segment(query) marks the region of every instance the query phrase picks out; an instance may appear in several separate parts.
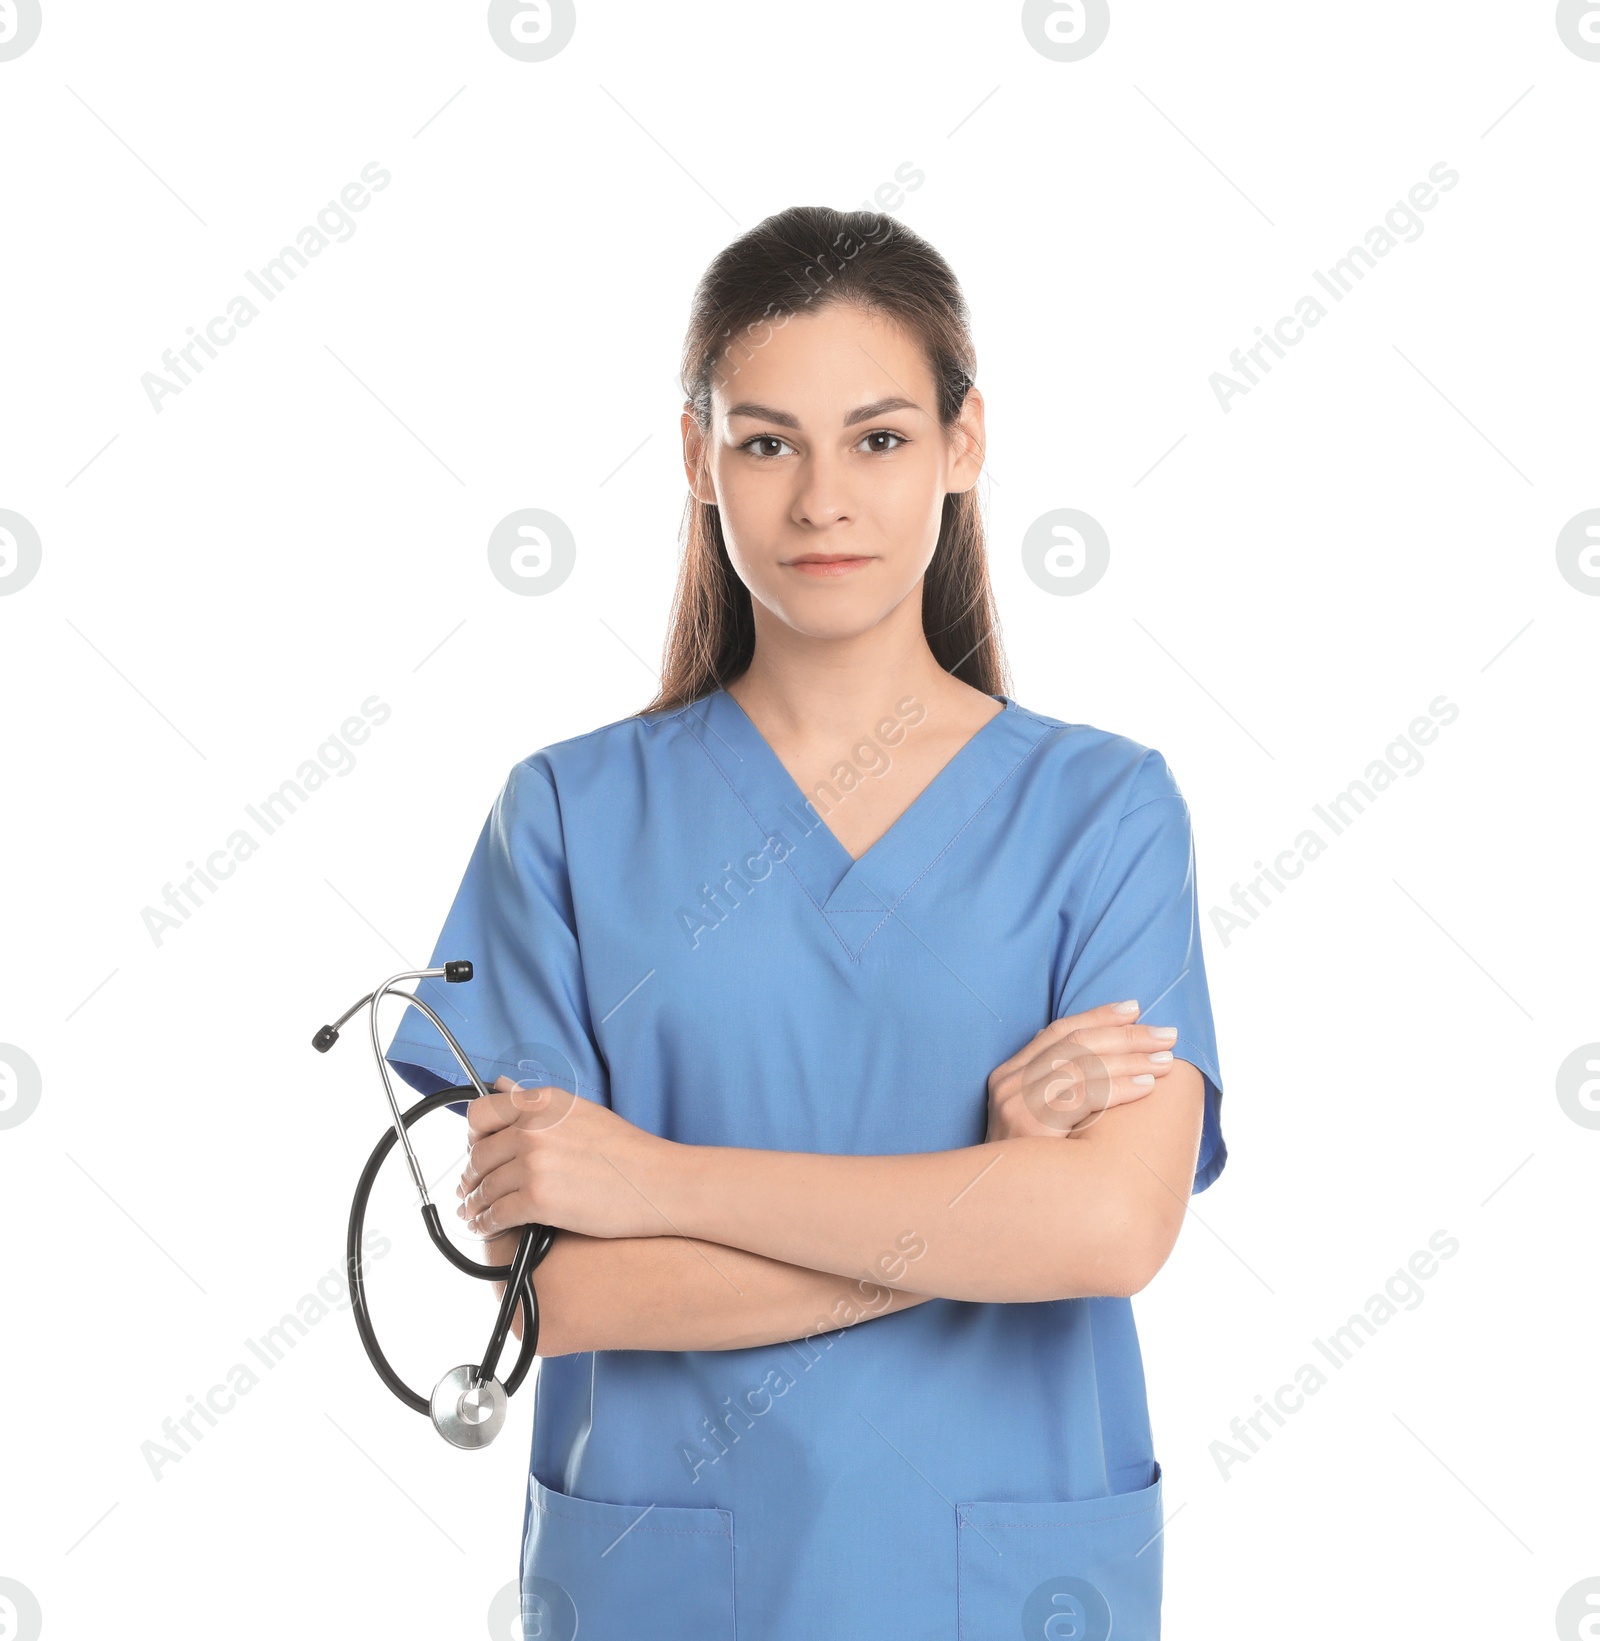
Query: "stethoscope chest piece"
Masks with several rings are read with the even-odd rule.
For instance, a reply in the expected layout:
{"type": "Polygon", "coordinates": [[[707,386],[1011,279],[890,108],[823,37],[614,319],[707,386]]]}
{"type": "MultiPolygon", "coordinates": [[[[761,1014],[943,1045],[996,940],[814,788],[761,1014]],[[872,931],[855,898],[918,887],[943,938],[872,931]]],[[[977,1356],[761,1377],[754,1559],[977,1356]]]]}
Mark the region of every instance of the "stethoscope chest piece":
{"type": "Polygon", "coordinates": [[[476,1383],[477,1367],[471,1363],[451,1369],[435,1386],[430,1403],[430,1416],[435,1427],[446,1440],[460,1448],[475,1449],[487,1446],[498,1434],[505,1420],[508,1404],[507,1394],[500,1381],[491,1375],[481,1384],[476,1383]]]}

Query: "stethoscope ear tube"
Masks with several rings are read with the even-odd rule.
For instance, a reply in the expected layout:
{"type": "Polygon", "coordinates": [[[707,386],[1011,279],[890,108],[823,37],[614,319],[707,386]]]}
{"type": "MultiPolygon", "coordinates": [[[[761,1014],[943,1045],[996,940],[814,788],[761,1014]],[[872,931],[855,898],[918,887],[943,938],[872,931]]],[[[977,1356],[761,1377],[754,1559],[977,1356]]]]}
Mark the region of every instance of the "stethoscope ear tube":
{"type": "MultiPolygon", "coordinates": [[[[443,1229],[436,1206],[426,1201],[420,1210],[431,1240],[456,1268],[479,1279],[507,1282],[491,1341],[476,1374],[480,1381],[492,1378],[518,1303],[523,1311],[523,1333],[518,1360],[504,1387],[507,1397],[520,1387],[536,1357],[539,1332],[538,1300],[530,1275],[554,1244],[555,1227],[533,1225],[523,1226],[515,1255],[508,1265],[490,1265],[475,1261],[455,1247],[443,1229]]],[[[396,1130],[391,1127],[372,1151],[354,1194],[348,1228],[346,1257],[354,1317],[366,1352],[375,1370],[397,1398],[418,1413],[431,1415],[431,1399],[409,1388],[392,1367],[378,1344],[368,1307],[361,1250],[365,1216],[370,1192],[383,1162],[398,1140],[396,1130]]],[[[402,1114],[405,1129],[438,1107],[478,1098],[478,1090],[468,1084],[429,1094],[402,1114]]]]}

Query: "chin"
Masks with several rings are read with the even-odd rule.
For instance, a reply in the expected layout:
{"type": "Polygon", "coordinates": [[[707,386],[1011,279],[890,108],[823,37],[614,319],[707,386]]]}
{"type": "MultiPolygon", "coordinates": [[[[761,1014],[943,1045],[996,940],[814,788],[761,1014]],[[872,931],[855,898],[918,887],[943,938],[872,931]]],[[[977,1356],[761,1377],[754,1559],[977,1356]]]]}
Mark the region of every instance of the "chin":
{"type": "Polygon", "coordinates": [[[777,617],[798,634],[818,641],[839,641],[857,638],[871,631],[899,604],[899,598],[885,601],[880,597],[868,598],[842,596],[826,597],[829,590],[825,585],[818,589],[819,596],[797,597],[790,593],[781,603],[768,606],[777,617]]]}

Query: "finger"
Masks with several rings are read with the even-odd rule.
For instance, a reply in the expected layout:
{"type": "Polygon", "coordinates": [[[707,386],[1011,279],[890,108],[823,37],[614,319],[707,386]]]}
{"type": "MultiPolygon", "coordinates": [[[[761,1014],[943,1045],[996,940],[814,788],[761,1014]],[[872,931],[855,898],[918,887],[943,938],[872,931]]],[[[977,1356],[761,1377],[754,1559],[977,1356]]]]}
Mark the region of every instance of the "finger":
{"type": "Polygon", "coordinates": [[[1105,1112],[1140,1099],[1151,1093],[1170,1067],[1170,1063],[1127,1075],[1113,1077],[1098,1089],[1075,1116],[1070,1109],[1062,1114],[1070,1119],[1070,1132],[1079,1133],[1096,1123],[1105,1112]]]}
{"type": "Polygon", "coordinates": [[[1070,1132],[1075,1135],[1081,1134],[1093,1126],[1109,1111],[1125,1104],[1129,1104],[1150,1094],[1159,1083],[1159,1078],[1147,1072],[1134,1077],[1114,1079],[1107,1091],[1107,1096],[1103,1103],[1090,1110],[1079,1120],[1073,1123],[1070,1132]]]}
{"type": "Polygon", "coordinates": [[[518,1126],[527,1129],[550,1129],[563,1121],[575,1106],[578,1096],[556,1085],[518,1084],[512,1086],[510,1097],[516,1109],[518,1126]]]}
{"type": "Polygon", "coordinates": [[[1093,1055],[1086,1059],[1057,1058],[1047,1069],[1063,1077],[1087,1080],[1092,1089],[1107,1091],[1114,1082],[1146,1074],[1163,1075],[1170,1071],[1174,1059],[1169,1050],[1158,1050],[1105,1056],[1093,1055]]]}
{"type": "Polygon", "coordinates": [[[1177,1028],[1141,1024],[1131,1025],[1111,1025],[1103,1024],[1077,1029],[1073,1035],[1076,1046],[1104,1056],[1131,1051],[1172,1050],[1177,1040],[1177,1028]]]}
{"type": "Polygon", "coordinates": [[[1036,1043],[1052,1042],[1072,1033],[1126,1027],[1138,1017],[1139,1007],[1136,999],[1097,1006],[1093,1009],[1059,1017],[1048,1024],[1037,1036],[1036,1043]]]}
{"type": "Polygon", "coordinates": [[[503,1233],[524,1222],[516,1216],[517,1197],[523,1182],[521,1169],[507,1164],[487,1174],[472,1191],[467,1194],[458,1208],[458,1212],[474,1235],[489,1236],[503,1233]]]}
{"type": "MultiPolygon", "coordinates": [[[[465,1228],[468,1233],[485,1241],[491,1241],[507,1233],[508,1227],[502,1225],[495,1205],[487,1205],[478,1216],[465,1218],[465,1228]]],[[[498,1260],[493,1263],[504,1263],[498,1260]]]]}
{"type": "Polygon", "coordinates": [[[1048,1069],[1054,1074],[1032,1085],[1023,1095],[1024,1105],[1036,1122],[1059,1131],[1076,1128],[1108,1108],[1143,1096],[1152,1090],[1157,1079],[1171,1070],[1171,1055],[1161,1062],[1146,1054],[1132,1054],[1103,1059],[1097,1056],[1055,1058],[1048,1069]]]}
{"type": "Polygon", "coordinates": [[[492,1085],[495,1092],[472,1100],[467,1104],[467,1116],[471,1138],[489,1134],[509,1126],[520,1118],[521,1112],[517,1104],[517,1086],[510,1077],[502,1076],[492,1085]]]}
{"type": "Polygon", "coordinates": [[[1042,1068],[1046,1085],[1067,1081],[1086,1088],[1092,1097],[1098,1099],[1118,1081],[1148,1075],[1160,1076],[1169,1072],[1174,1061],[1172,1053],[1166,1049],[1104,1056],[1090,1052],[1068,1052],[1078,1045],[1064,1045],[1042,1068]]]}
{"type": "Polygon", "coordinates": [[[475,1140],[469,1145],[467,1162],[464,1167],[456,1193],[459,1199],[475,1187],[479,1181],[493,1170],[511,1161],[519,1154],[520,1146],[515,1128],[507,1128],[475,1140]]]}
{"type": "Polygon", "coordinates": [[[1137,999],[1126,1002],[1110,1003],[1052,1020],[1015,1054],[995,1068],[991,1075],[1001,1077],[1020,1067],[1035,1055],[1042,1046],[1080,1028],[1126,1022],[1137,1018],[1138,1008],[1137,999]]]}
{"type": "Polygon", "coordinates": [[[1100,1005],[1092,1009],[1061,1017],[1051,1023],[1052,1027],[1068,1024],[1069,1029],[1073,1026],[1095,1026],[1105,1024],[1128,1024],[1138,1019],[1140,1012],[1140,1006],[1136,998],[1120,1002],[1114,1002],[1100,1005]]]}

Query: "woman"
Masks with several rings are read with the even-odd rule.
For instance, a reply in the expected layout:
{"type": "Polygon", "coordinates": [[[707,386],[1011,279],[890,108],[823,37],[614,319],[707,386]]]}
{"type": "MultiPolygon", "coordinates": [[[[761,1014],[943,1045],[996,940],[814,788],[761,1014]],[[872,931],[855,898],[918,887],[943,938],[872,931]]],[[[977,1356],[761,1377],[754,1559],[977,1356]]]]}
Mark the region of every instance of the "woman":
{"type": "MultiPolygon", "coordinates": [[[[1117,734],[1032,713],[1007,695],[975,492],[985,438],[965,304],[948,265],[894,218],[799,207],[771,217],[720,254],[697,290],[683,364],[689,532],[659,696],[638,715],[543,749],[515,766],[489,815],[431,960],[472,959],[474,984],[427,991],[495,1093],[472,1104],[461,1217],[504,1263],[526,1222],[562,1228],[538,1272],[540,1361],[521,1587],[530,1633],[589,1641],[816,1641],[1157,1636],[1161,1587],[1161,1493],[1130,1301],[1169,1256],[1190,1195],[1221,1172],[1220,1077],[1201,953],[1188,810],[1161,754],[1117,734]]],[[[423,1093],[460,1084],[459,1068],[412,1009],[387,1057],[423,1093]]]]}

